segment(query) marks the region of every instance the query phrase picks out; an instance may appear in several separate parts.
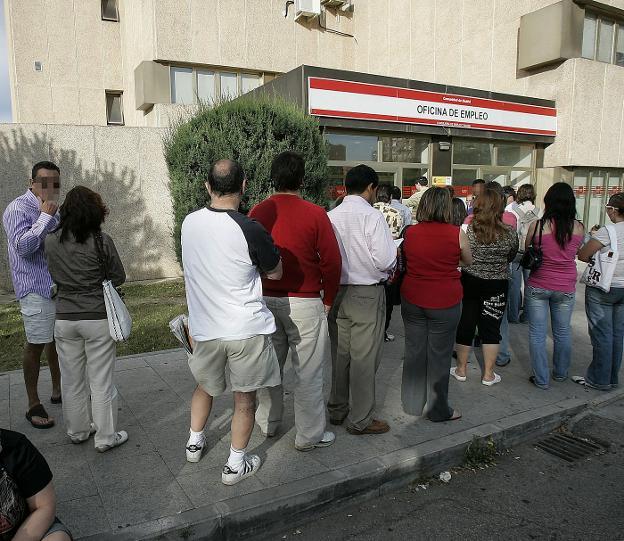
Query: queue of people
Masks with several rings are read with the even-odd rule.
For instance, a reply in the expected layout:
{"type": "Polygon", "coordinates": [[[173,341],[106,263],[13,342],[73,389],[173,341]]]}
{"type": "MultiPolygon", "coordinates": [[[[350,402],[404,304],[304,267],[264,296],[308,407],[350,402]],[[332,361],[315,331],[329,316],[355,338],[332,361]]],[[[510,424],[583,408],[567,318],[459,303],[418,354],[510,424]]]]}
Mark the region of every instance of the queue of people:
{"type": "MultiPolygon", "coordinates": [[[[584,261],[606,254],[621,253],[608,290],[587,285],[585,303],[594,354],[585,376],[576,381],[603,391],[617,385],[624,339],[624,193],[612,196],[606,209],[614,228],[601,228],[586,239],[583,225],[575,219],[575,198],[570,185],[555,182],[545,195],[543,212],[536,207],[535,189],[527,184],[516,191],[476,179],[469,208],[447,188],[429,187],[426,178],[418,179],[416,195],[402,203],[400,189],[380,185],[376,171],[363,164],[349,170],[345,178],[346,195],[329,212],[304,200],[305,163],[298,153],[284,152],[275,157],[270,170],[276,193],[244,215],[238,209],[248,181],[240,164],[226,159],[215,162],[205,183],[210,204],[186,217],[181,228],[182,258],[189,316],[188,332],[192,346],[188,365],[197,385],[192,397],[186,456],[189,462],[199,462],[206,447],[205,429],[215,396],[225,393],[228,381],[234,397],[230,452],[222,472],[222,482],[230,486],[256,473],[262,459],[246,450],[255,424],[268,439],[279,433],[284,414],[282,376],[289,354],[294,370],[295,449],[303,452],[331,446],[337,437],[325,424],[344,425],[349,435],[382,434],[392,429],[387,421],[379,418],[375,402],[375,379],[384,343],[395,338],[387,332],[393,307],[400,304],[406,334],[401,397],[405,412],[439,422],[459,419],[462,413],[449,403],[449,378],[465,383],[468,358],[473,347],[481,345],[484,357],[481,384],[492,387],[503,379],[495,369],[510,363],[508,326],[528,318],[532,384],[541,389],[568,378],[571,355],[570,321],[575,300],[576,257],[584,261]],[[332,381],[329,403],[324,404],[323,365],[331,357],[332,381]],[[539,252],[540,263],[530,273],[519,267],[526,251],[539,252]],[[551,372],[545,348],[548,315],[553,329],[554,352],[551,372]]],[[[60,170],[49,161],[34,166],[28,191],[9,205],[3,215],[15,290],[19,300],[28,343],[24,355],[24,373],[29,402],[26,417],[34,428],[50,428],[54,423],[37,396],[37,378],[41,353],[45,351],[52,374],[52,401],[62,402],[67,435],[74,444],[84,443],[93,435],[95,448],[103,453],[128,441],[128,433],[117,428],[116,388],[114,382],[115,344],[109,333],[101,280],[107,276],[116,287],[125,281],[125,272],[114,243],[101,229],[108,210],[98,193],[80,185],[70,190],[59,209],[60,170]]]]}

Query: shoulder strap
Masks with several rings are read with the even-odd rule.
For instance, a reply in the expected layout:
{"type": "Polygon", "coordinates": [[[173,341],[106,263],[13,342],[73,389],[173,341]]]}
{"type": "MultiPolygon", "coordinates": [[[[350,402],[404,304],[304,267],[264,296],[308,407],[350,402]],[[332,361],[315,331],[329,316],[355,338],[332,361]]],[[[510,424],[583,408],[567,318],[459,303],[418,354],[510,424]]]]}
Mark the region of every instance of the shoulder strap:
{"type": "Polygon", "coordinates": [[[104,276],[104,280],[109,280],[108,275],[105,256],[103,246],[103,239],[100,231],[99,232],[94,233],[94,240],[96,248],[97,256],[99,264],[104,276]]]}
{"type": "Polygon", "coordinates": [[[539,226],[539,228],[538,246],[542,247],[541,246],[542,242],[543,224],[543,220],[541,219],[540,218],[539,223],[535,228],[531,239],[531,246],[535,246],[535,237],[538,231],[537,232],[539,226]]]}

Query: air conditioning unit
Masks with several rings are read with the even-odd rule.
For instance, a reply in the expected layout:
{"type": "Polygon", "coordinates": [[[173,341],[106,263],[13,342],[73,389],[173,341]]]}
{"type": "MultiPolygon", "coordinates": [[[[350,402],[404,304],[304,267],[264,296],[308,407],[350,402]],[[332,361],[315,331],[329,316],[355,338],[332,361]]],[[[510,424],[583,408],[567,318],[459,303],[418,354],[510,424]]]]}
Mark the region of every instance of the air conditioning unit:
{"type": "Polygon", "coordinates": [[[319,16],[321,13],[321,0],[295,0],[295,20],[298,20],[300,18],[313,18],[319,16]]]}

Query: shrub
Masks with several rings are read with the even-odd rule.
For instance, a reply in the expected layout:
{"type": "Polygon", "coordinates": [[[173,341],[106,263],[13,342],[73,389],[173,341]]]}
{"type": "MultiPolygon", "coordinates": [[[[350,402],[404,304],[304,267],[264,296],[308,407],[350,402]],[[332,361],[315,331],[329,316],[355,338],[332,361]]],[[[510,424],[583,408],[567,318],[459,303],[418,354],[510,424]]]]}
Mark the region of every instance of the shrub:
{"type": "Polygon", "coordinates": [[[306,173],[302,195],[310,201],[325,206],[328,198],[327,151],[317,121],[286,101],[266,96],[245,96],[233,101],[225,101],[212,108],[204,104],[192,116],[175,121],[164,139],[164,151],[170,179],[170,191],[173,201],[174,223],[174,235],[177,257],[181,262],[180,230],[182,222],[187,215],[208,203],[208,195],[204,185],[212,163],[219,159],[226,158],[236,160],[242,165],[247,177],[247,188],[241,208],[245,211],[271,194],[270,168],[273,157],[285,150],[293,150],[302,154],[306,163],[306,173]]]}

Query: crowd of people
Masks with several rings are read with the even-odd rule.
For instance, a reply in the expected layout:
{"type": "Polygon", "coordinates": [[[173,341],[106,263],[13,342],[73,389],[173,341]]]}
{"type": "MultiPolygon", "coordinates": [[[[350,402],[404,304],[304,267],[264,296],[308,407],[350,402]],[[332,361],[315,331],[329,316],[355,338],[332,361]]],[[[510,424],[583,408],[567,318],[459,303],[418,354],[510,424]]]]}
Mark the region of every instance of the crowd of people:
{"type": "MultiPolygon", "coordinates": [[[[447,187],[429,186],[426,177],[418,180],[415,194],[403,201],[398,187],[380,185],[376,171],[364,164],[351,168],[344,179],[346,194],[329,212],[301,197],[306,168],[302,157],[293,151],[276,155],[270,171],[275,193],[243,215],[238,209],[248,181],[240,164],[225,158],[213,164],[205,184],[210,203],[185,217],[181,231],[182,259],[188,308],[189,368],[198,385],[192,397],[186,456],[189,462],[199,462],[207,444],[204,431],[215,397],[225,393],[229,381],[234,401],[230,452],[222,473],[222,482],[229,486],[257,472],[262,459],[246,451],[255,423],[268,439],[279,433],[284,414],[282,376],[289,353],[294,371],[295,448],[302,452],[333,445],[336,436],[325,424],[344,425],[349,435],[383,434],[392,427],[375,412],[375,378],[385,342],[396,339],[388,331],[393,307],[400,305],[406,335],[401,396],[405,412],[439,422],[459,419],[462,413],[449,404],[449,378],[465,383],[470,350],[477,345],[483,350],[482,385],[493,386],[503,380],[496,370],[510,363],[509,325],[527,322],[533,385],[541,389],[568,378],[572,348],[570,326],[577,281],[576,257],[585,262],[605,254],[621,253],[609,288],[587,287],[585,303],[593,352],[591,364],[578,382],[601,391],[617,386],[624,339],[624,194],[611,195],[606,213],[614,225],[587,232],[576,217],[574,192],[568,184],[557,182],[546,191],[543,210],[537,207],[535,189],[530,183],[515,189],[476,179],[468,206],[447,187]],[[323,366],[331,358],[331,391],[326,405],[323,390],[323,366]],[[546,335],[550,315],[554,346],[551,370],[547,356],[546,335]],[[527,251],[541,259],[530,271],[523,267],[527,251]]],[[[117,287],[125,281],[125,272],[112,238],[100,230],[108,211],[99,194],[83,186],[72,187],[59,207],[60,170],[53,162],[39,162],[33,168],[28,191],[9,204],[3,215],[13,280],[25,328],[24,375],[29,400],[26,417],[34,428],[45,429],[55,425],[39,398],[37,384],[41,354],[45,351],[52,376],[51,402],[62,403],[67,435],[77,445],[93,437],[96,450],[103,453],[128,441],[128,433],[117,428],[117,392],[114,382],[115,342],[110,336],[102,287],[104,276],[117,287]]],[[[0,471],[14,478],[4,456],[18,436],[0,431],[0,471]]],[[[48,490],[50,480],[21,493],[34,514],[30,498],[48,490]]],[[[54,514],[48,513],[40,525],[53,526],[54,514]]]]}

